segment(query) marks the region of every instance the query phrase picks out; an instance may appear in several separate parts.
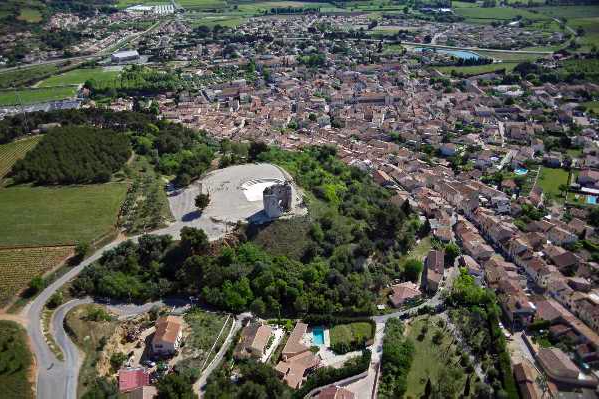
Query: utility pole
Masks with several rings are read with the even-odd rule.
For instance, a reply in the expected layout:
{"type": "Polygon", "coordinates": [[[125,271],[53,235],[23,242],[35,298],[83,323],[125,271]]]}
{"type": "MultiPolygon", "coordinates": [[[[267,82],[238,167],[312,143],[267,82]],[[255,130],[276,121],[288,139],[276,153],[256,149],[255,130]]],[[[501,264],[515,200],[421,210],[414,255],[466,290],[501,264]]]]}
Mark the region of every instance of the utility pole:
{"type": "Polygon", "coordinates": [[[23,103],[17,89],[15,87],[15,95],[18,103],[20,107],[21,111],[23,115],[23,124],[24,130],[27,134],[29,131],[28,127],[27,116],[24,107],[23,103]]]}

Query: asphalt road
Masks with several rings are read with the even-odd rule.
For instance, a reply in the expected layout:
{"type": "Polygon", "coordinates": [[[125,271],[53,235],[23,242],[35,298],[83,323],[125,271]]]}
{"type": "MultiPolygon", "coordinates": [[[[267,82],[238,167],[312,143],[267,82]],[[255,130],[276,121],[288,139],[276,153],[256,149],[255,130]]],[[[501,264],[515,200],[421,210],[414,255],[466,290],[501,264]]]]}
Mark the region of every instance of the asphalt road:
{"type": "MultiPolygon", "coordinates": [[[[76,391],[77,385],[76,380],[79,366],[77,352],[64,332],[61,321],[69,308],[63,304],[58,310],[64,309],[62,315],[57,314],[53,324],[56,333],[55,340],[64,349],[65,356],[64,361],[59,361],[49,347],[42,332],[41,319],[42,311],[49,298],[65,284],[77,276],[85,267],[98,260],[105,251],[112,249],[124,241],[123,239],[113,241],[97,251],[78,265],[74,267],[47,287],[31,302],[24,308],[21,314],[26,321],[28,333],[31,339],[38,369],[37,382],[37,399],[76,398],[76,391]]],[[[179,220],[164,229],[151,232],[158,235],[169,234],[178,240],[180,229],[187,225],[197,226],[192,221],[179,220]]],[[[206,233],[211,241],[221,237],[225,234],[224,230],[207,229],[206,233]]],[[[143,309],[134,307],[130,314],[143,309]]],[[[193,201],[193,196],[185,196],[189,200],[193,201]]],[[[130,237],[135,242],[139,237],[130,237]]],[[[153,304],[145,304],[151,308],[153,304]]]]}

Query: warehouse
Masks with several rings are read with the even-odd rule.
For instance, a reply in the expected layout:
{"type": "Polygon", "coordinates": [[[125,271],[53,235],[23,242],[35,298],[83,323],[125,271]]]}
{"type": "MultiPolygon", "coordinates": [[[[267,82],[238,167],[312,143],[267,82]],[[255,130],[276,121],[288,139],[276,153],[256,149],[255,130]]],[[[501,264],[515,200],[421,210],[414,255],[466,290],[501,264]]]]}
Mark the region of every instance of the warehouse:
{"type": "Polygon", "coordinates": [[[138,60],[140,57],[139,53],[135,50],[128,50],[130,51],[125,51],[117,52],[112,54],[111,59],[113,63],[122,63],[128,61],[134,60],[138,60]]]}

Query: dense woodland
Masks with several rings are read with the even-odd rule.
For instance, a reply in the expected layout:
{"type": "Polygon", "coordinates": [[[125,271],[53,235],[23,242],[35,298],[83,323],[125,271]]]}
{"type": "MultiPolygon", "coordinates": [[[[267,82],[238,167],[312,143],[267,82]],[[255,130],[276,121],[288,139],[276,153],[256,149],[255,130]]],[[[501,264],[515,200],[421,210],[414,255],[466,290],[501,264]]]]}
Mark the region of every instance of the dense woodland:
{"type": "MultiPolygon", "coordinates": [[[[25,120],[21,114],[0,121],[0,145],[24,136],[33,127],[49,123],[59,123],[63,127],[57,131],[73,131],[65,128],[84,129],[78,125],[86,125],[126,134],[119,134],[120,140],[126,140],[137,154],[146,156],[160,173],[174,177],[174,184],[185,187],[193,180],[199,178],[210,166],[217,144],[208,138],[205,132],[198,132],[170,122],[156,119],[153,114],[140,112],[116,112],[98,109],[88,109],[84,110],[64,110],[45,113],[41,112],[28,114],[25,120]]],[[[68,160],[82,154],[69,154],[65,157],[57,157],[54,161],[61,165],[53,167],[58,170],[67,178],[49,179],[19,173],[18,181],[35,181],[39,183],[69,183],[79,171],[73,170],[73,163],[68,160]],[[72,170],[65,174],[64,170],[72,170]]],[[[86,148],[90,145],[78,139],[77,144],[62,143],[74,153],[87,154],[87,150],[79,152],[79,148],[86,148]]],[[[90,157],[80,158],[81,164],[94,173],[98,168],[87,164],[93,161],[95,154],[90,157]]],[[[96,181],[92,179],[74,179],[76,183],[96,181]]],[[[58,145],[55,138],[51,140],[52,145],[58,145]]],[[[33,151],[31,156],[40,159],[33,151]]],[[[15,176],[22,170],[15,169],[15,176]]],[[[43,139],[38,148],[47,140],[43,139]]],[[[44,149],[45,157],[50,156],[44,149]]],[[[44,171],[39,171],[38,175],[42,175],[44,171]]],[[[25,162],[29,164],[26,157],[25,162]]]]}
{"type": "Polygon", "coordinates": [[[101,129],[83,126],[77,127],[76,126],[55,128],[45,135],[38,145],[22,159],[17,161],[13,167],[11,175],[16,183],[32,182],[38,184],[73,184],[100,183],[109,181],[113,173],[119,170],[127,160],[131,153],[129,140],[127,136],[108,129],[101,129]]]}
{"type": "Polygon", "coordinates": [[[304,250],[299,259],[273,255],[269,250],[241,236],[241,243],[233,246],[212,250],[204,231],[188,228],[183,228],[180,243],[172,243],[169,238],[148,236],[141,238],[138,244],[127,242],[108,252],[96,263],[83,272],[72,287],[77,295],[86,294],[141,301],[169,294],[199,294],[204,302],[215,307],[236,312],[249,309],[260,315],[322,313],[372,314],[376,292],[396,276],[393,269],[379,267],[365,268],[363,260],[370,256],[381,260],[393,253],[402,254],[414,239],[413,232],[406,230],[406,214],[388,201],[389,195],[385,190],[375,185],[368,176],[341,163],[330,148],[312,148],[299,153],[268,149],[261,152],[253,146],[249,151],[249,158],[279,163],[295,176],[299,184],[310,191],[319,210],[315,212],[305,236],[297,237],[277,236],[280,241],[291,239],[304,250]]]}

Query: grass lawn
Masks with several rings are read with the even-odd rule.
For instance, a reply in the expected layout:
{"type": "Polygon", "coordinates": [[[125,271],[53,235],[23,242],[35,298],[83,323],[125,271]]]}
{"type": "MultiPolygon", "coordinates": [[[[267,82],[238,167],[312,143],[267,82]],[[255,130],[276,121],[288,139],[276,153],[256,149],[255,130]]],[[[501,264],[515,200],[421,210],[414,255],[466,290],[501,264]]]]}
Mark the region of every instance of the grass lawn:
{"type": "Polygon", "coordinates": [[[85,355],[80,369],[78,385],[78,396],[80,397],[87,391],[88,387],[97,377],[95,366],[103,349],[100,344],[101,338],[109,339],[115,331],[119,321],[112,320],[110,321],[95,321],[87,320],[86,317],[91,310],[104,307],[90,303],[89,305],[81,305],[74,308],[65,316],[65,323],[75,344],[82,350],[85,355]]]}
{"type": "Polygon", "coordinates": [[[77,69],[69,71],[63,74],[53,76],[40,82],[37,86],[41,87],[54,86],[82,84],[87,80],[92,79],[99,83],[104,83],[117,78],[119,75],[119,71],[107,71],[102,68],[87,68],[85,69],[77,69]]]}
{"type": "Polygon", "coordinates": [[[550,195],[551,197],[556,199],[561,198],[561,194],[558,187],[562,184],[568,184],[568,178],[569,172],[559,168],[550,168],[543,166],[540,171],[540,174],[537,181],[537,185],[541,187],[546,195],[550,195]]]}
{"type": "Polygon", "coordinates": [[[2,367],[0,370],[0,385],[2,388],[2,399],[34,399],[34,394],[33,390],[34,382],[34,376],[29,375],[33,357],[29,349],[27,342],[27,334],[24,328],[11,321],[0,321],[0,364],[2,367]]]}
{"type": "Polygon", "coordinates": [[[77,242],[88,242],[112,231],[115,225],[118,214],[128,186],[122,183],[108,183],[100,185],[49,187],[16,186],[0,189],[0,207],[3,211],[0,215],[0,246],[38,246],[58,244],[73,244],[77,242]]]}
{"type": "Polygon", "coordinates": [[[336,325],[329,330],[330,336],[330,342],[332,347],[338,344],[347,344],[349,345],[354,342],[360,342],[363,340],[367,341],[373,338],[374,332],[371,324],[367,322],[357,322],[353,323],[336,325]]]}
{"type": "Polygon", "coordinates": [[[452,71],[463,74],[466,76],[470,76],[503,70],[507,72],[511,72],[518,63],[514,63],[505,62],[503,63],[497,63],[484,65],[466,66],[448,66],[435,68],[444,73],[451,73],[452,71]]]}
{"type": "MultiPolygon", "coordinates": [[[[455,351],[455,347],[452,343],[452,336],[437,326],[437,317],[420,316],[412,321],[407,332],[408,336],[413,342],[415,347],[414,358],[407,379],[407,390],[405,397],[419,398],[423,395],[428,378],[435,386],[443,369],[461,367],[457,361],[457,357],[453,355],[455,351]],[[433,343],[433,338],[437,331],[441,331],[442,338],[439,344],[433,343]],[[421,333],[424,325],[428,325],[428,329],[424,337],[421,333]]],[[[462,386],[461,393],[467,378],[464,376],[458,383],[462,386]]]]}
{"type": "Polygon", "coordinates": [[[220,9],[228,7],[228,2],[224,0],[177,0],[177,3],[181,6],[186,9],[220,9]]]}
{"type": "Polygon", "coordinates": [[[569,19],[578,18],[599,17],[599,6],[595,5],[591,5],[587,6],[549,6],[534,8],[539,12],[546,15],[557,18],[565,18],[569,19]]]}
{"type": "Polygon", "coordinates": [[[38,143],[42,136],[41,135],[9,143],[0,145],[0,179],[10,172],[11,168],[18,159],[22,159],[26,154],[29,151],[38,143]]]}
{"type": "Polygon", "coordinates": [[[20,103],[27,104],[57,100],[70,98],[75,96],[77,91],[75,87],[56,87],[52,88],[30,89],[21,89],[16,91],[0,91],[0,105],[16,105],[20,103]]]}

